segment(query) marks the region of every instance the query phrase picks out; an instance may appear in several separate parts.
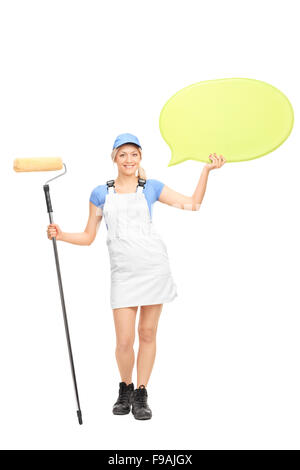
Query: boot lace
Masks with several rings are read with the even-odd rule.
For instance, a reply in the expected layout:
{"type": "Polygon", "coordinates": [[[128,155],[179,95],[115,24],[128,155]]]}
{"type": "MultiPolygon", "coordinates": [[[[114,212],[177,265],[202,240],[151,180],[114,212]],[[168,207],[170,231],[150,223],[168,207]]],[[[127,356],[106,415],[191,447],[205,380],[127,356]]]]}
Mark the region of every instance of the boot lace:
{"type": "Polygon", "coordinates": [[[128,396],[129,392],[127,389],[127,387],[121,386],[120,390],[119,391],[119,396],[117,402],[117,403],[126,404],[127,404],[128,400],[128,396]]]}
{"type": "Polygon", "coordinates": [[[140,388],[136,390],[135,399],[135,401],[141,404],[146,405],[147,403],[147,392],[145,388],[140,388]]]}

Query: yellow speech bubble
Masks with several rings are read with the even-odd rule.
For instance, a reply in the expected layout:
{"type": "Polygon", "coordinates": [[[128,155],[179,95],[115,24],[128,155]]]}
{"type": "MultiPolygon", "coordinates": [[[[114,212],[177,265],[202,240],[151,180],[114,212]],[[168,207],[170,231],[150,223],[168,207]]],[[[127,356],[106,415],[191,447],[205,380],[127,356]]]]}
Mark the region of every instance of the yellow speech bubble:
{"type": "Polygon", "coordinates": [[[241,78],[228,78],[198,82],[182,89],[175,94],[166,102],[160,114],[159,125],[162,136],[171,149],[172,155],[168,166],[172,166],[187,160],[193,160],[211,163],[209,155],[214,152],[218,155],[223,155],[227,162],[234,162],[255,159],[273,151],[287,139],[293,129],[294,115],[292,105],[288,99],[280,90],[265,82],[253,79],[241,78]]]}

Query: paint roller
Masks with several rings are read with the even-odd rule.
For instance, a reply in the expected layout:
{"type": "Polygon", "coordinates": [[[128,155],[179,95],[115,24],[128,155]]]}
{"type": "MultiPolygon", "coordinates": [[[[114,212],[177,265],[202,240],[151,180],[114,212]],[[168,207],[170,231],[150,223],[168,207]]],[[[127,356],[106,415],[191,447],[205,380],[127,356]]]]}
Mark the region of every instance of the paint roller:
{"type": "MultiPolygon", "coordinates": [[[[49,214],[50,223],[53,224],[53,213],[50,195],[50,192],[48,183],[65,174],[67,170],[65,165],[60,157],[38,157],[34,158],[15,158],[13,168],[17,172],[49,171],[53,171],[62,169],[64,165],[64,172],[49,180],[43,186],[46,200],[47,210],[49,214]]],[[[56,239],[54,236],[52,239],[59,287],[64,323],[71,369],[75,393],[77,408],[77,415],[80,426],[82,423],[82,414],[80,406],[74,363],[70,337],[63,290],[60,268],[58,254],[56,239]]]]}

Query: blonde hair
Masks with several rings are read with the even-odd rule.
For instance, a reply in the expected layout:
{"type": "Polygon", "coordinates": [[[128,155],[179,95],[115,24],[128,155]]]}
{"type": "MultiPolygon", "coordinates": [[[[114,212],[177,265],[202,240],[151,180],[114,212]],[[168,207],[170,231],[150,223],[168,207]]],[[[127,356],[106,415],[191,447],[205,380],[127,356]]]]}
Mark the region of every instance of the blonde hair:
{"type": "MultiPolygon", "coordinates": [[[[137,170],[138,174],[138,177],[143,179],[147,179],[146,177],[146,173],[144,169],[139,165],[137,170]]],[[[119,149],[120,148],[114,148],[111,154],[112,161],[114,162],[116,155],[119,149]]],[[[140,147],[136,146],[140,154],[140,158],[142,159],[142,151],[140,147]]]]}

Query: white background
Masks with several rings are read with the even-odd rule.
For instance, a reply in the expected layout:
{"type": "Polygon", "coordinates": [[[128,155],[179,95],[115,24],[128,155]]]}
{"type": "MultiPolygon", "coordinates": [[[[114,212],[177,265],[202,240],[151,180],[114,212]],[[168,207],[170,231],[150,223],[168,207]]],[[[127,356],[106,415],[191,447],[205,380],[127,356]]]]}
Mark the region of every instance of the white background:
{"type": "Polygon", "coordinates": [[[1,1],[0,16],[1,72],[0,76],[1,230],[1,263],[2,283],[0,327],[0,447],[4,449],[300,449],[299,298],[299,133],[296,115],[299,103],[298,47],[299,33],[296,1],[152,1],[8,1],[1,1]],[[119,133],[130,132],[138,136],[144,149],[143,164],[148,178],[155,178],[187,196],[193,194],[204,164],[192,160],[167,168],[172,153],[161,136],[158,124],[160,111],[167,100],[181,88],[200,81],[229,77],[242,77],[263,80],[280,89],[290,99],[295,111],[295,126],[288,140],[271,154],[248,162],[227,164],[210,173],[206,192],[200,212],[183,211],[157,202],[154,207],[152,219],[168,247],[173,275],[178,287],[178,298],[164,305],[159,327],[156,359],[148,390],[153,419],[142,423],[131,416],[114,416],[111,411],[118,394],[119,374],[115,360],[115,333],[109,299],[110,277],[104,220],[93,245],[86,247],[57,242],[84,424],[78,425],[52,245],[45,232],[49,222],[42,185],[57,173],[14,173],[13,160],[18,157],[61,156],[67,167],[67,174],[50,184],[55,220],[65,232],[83,232],[88,218],[89,195],[94,187],[118,176],[110,157],[113,141],[119,133]]]}

